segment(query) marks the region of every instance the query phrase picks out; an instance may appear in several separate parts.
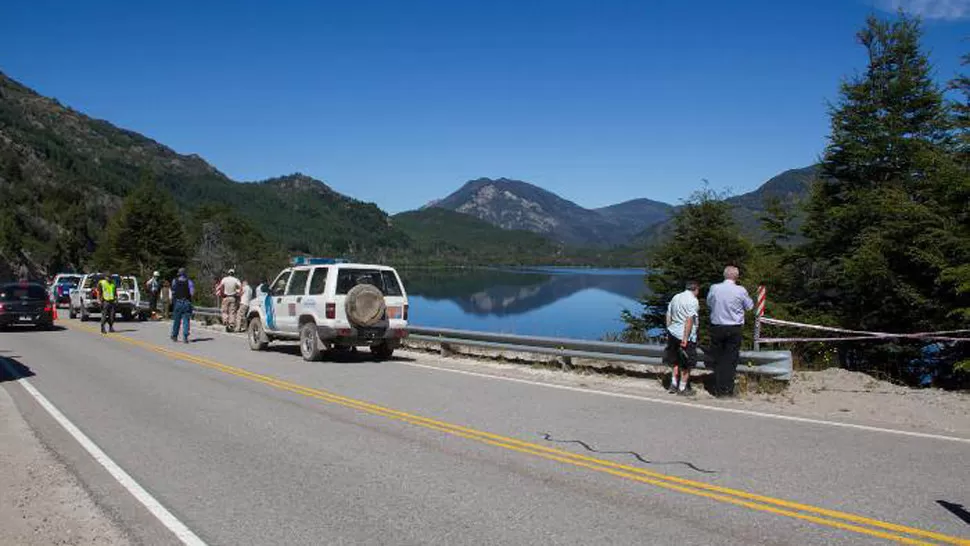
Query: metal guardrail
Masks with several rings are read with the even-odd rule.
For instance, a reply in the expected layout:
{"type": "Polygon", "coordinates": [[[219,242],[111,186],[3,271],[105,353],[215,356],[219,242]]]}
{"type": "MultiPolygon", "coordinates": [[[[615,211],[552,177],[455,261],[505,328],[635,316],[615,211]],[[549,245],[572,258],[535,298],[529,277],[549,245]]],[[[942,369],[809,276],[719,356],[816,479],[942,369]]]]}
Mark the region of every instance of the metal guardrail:
{"type": "MultiPolygon", "coordinates": [[[[409,339],[448,345],[460,345],[558,356],[564,359],[580,358],[600,360],[608,360],[653,365],[662,365],[665,346],[653,344],[636,344],[508,334],[439,328],[429,328],[411,325],[409,339]]],[[[770,351],[741,351],[738,372],[771,377],[785,382],[791,379],[793,364],[791,352],[784,350],[770,351]]],[[[712,363],[712,358],[699,349],[697,368],[707,369],[707,365],[712,363]]]]}
{"type": "MultiPolygon", "coordinates": [[[[409,338],[414,340],[445,345],[467,346],[561,357],[568,366],[573,358],[624,362],[649,365],[663,365],[664,346],[657,344],[637,344],[509,334],[441,328],[432,328],[411,325],[409,338]]],[[[793,365],[791,352],[785,350],[768,351],[741,351],[738,372],[766,376],[785,381],[791,380],[793,365]]],[[[222,316],[219,308],[194,307],[194,313],[201,316],[218,318],[222,316]]],[[[711,357],[698,348],[698,359],[697,368],[706,369],[713,362],[711,357]]],[[[147,309],[147,303],[140,306],[147,309]]]]}

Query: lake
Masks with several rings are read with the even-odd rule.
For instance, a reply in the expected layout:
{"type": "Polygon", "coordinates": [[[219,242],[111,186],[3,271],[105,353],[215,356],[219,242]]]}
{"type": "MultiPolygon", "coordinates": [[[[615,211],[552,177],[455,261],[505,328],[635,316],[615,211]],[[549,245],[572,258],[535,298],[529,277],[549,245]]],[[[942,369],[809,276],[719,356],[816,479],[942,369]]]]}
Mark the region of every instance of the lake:
{"type": "Polygon", "coordinates": [[[410,301],[410,322],[415,325],[520,334],[600,340],[606,333],[622,331],[624,325],[619,316],[624,309],[640,310],[637,300],[645,291],[644,269],[603,269],[540,267],[517,268],[419,269],[400,270],[410,301]]]}

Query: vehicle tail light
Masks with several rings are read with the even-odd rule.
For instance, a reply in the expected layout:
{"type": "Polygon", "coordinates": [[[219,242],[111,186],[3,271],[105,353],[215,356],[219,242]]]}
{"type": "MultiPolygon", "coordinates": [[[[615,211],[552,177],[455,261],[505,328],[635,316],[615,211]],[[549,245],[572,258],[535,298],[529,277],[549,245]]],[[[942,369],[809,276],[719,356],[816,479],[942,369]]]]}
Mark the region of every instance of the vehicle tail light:
{"type": "Polygon", "coordinates": [[[403,320],[407,321],[408,319],[409,310],[409,306],[408,304],[404,304],[403,309],[403,320]]]}
{"type": "Polygon", "coordinates": [[[0,312],[4,311],[5,309],[4,305],[1,302],[0,304],[0,312]]]}
{"type": "Polygon", "coordinates": [[[325,309],[325,315],[327,319],[336,319],[336,303],[327,303],[325,309]]]}
{"type": "Polygon", "coordinates": [[[50,300],[49,299],[45,301],[44,313],[52,313],[53,311],[53,306],[50,300]]]}

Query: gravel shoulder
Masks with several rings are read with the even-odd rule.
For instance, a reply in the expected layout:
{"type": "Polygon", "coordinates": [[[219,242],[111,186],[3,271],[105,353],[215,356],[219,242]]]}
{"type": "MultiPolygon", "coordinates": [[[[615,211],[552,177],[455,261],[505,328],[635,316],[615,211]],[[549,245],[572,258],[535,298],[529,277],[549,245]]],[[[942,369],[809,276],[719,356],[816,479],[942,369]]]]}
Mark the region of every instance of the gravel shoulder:
{"type": "Polygon", "coordinates": [[[99,545],[118,546],[130,544],[128,538],[98,507],[71,472],[40,442],[18,411],[9,393],[0,385],[0,486],[0,545],[99,545]]]}

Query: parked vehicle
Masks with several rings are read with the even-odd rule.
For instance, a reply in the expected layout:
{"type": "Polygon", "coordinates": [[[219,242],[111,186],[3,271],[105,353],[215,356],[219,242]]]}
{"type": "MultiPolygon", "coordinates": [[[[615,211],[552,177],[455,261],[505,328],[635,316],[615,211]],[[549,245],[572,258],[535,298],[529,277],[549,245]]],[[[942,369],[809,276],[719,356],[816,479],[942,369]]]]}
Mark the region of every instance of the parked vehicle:
{"type": "MultiPolygon", "coordinates": [[[[71,318],[79,317],[83,321],[89,320],[92,313],[100,313],[101,307],[99,300],[95,297],[93,290],[105,275],[98,273],[91,273],[83,276],[76,289],[71,292],[69,314],[71,318]]],[[[140,316],[141,312],[138,306],[140,299],[140,291],[136,276],[120,276],[118,280],[118,285],[116,289],[116,312],[123,320],[130,320],[136,316],[140,316]]]]}
{"type": "Polygon", "coordinates": [[[80,317],[81,321],[89,320],[91,313],[100,313],[101,306],[99,301],[94,295],[93,291],[103,276],[97,273],[83,275],[77,286],[71,293],[70,298],[69,315],[71,319],[80,317]]]}
{"type": "Polygon", "coordinates": [[[44,284],[32,282],[15,282],[0,285],[0,328],[5,328],[17,325],[31,325],[38,328],[53,328],[54,322],[54,307],[44,284]]]}
{"type": "Polygon", "coordinates": [[[70,291],[76,288],[83,275],[77,274],[62,273],[55,276],[51,284],[49,296],[51,301],[58,307],[69,307],[71,302],[70,291]]]}
{"type": "Polygon", "coordinates": [[[388,266],[345,263],[329,259],[307,258],[294,260],[294,266],[283,270],[269,286],[269,293],[259,293],[250,304],[247,333],[251,350],[262,350],[273,340],[299,340],[302,357],[309,362],[321,359],[325,350],[333,349],[345,351],[358,346],[368,346],[377,359],[389,359],[408,332],[408,299],[397,271],[388,266]]]}

